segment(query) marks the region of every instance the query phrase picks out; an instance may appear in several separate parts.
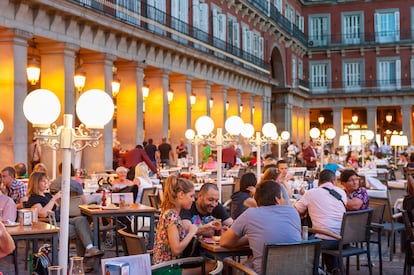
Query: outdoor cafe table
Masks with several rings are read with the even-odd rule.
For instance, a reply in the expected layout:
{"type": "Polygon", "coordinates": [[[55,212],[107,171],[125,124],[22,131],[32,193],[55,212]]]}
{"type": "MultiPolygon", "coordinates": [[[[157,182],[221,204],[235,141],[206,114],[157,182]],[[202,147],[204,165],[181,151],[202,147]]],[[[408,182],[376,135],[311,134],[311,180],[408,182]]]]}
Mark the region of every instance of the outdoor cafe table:
{"type": "Polygon", "coordinates": [[[200,239],[201,249],[202,252],[211,256],[216,260],[220,260],[221,262],[224,258],[228,257],[243,256],[247,256],[252,255],[252,252],[249,246],[247,245],[234,248],[225,248],[219,245],[218,243],[211,241],[211,238],[208,238],[204,239],[200,239]]]}
{"type": "Polygon", "coordinates": [[[99,218],[108,217],[118,217],[133,216],[136,218],[135,225],[135,232],[139,231],[138,230],[138,217],[150,217],[150,228],[149,235],[150,239],[149,246],[153,248],[155,230],[154,226],[155,216],[156,209],[152,207],[141,204],[136,205],[138,206],[132,206],[120,208],[119,207],[113,208],[106,208],[98,207],[100,208],[93,207],[86,205],[79,205],[80,210],[82,214],[92,218],[93,222],[93,239],[94,245],[100,248],[99,229],[99,218]]]}
{"type": "Polygon", "coordinates": [[[39,222],[38,222],[28,226],[19,225],[15,226],[6,226],[7,231],[12,237],[15,243],[16,247],[14,251],[14,256],[15,274],[18,274],[17,247],[17,242],[20,240],[34,240],[33,253],[37,253],[37,240],[40,239],[52,238],[52,264],[57,266],[58,262],[58,235],[60,230],[59,227],[54,226],[44,222],[39,222]]]}

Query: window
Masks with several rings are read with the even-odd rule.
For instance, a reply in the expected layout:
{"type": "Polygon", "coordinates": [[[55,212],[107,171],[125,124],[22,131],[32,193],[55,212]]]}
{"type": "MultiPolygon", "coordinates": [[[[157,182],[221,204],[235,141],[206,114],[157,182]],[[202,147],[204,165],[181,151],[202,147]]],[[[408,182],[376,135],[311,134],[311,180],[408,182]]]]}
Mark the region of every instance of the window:
{"type": "Polygon", "coordinates": [[[388,11],[377,11],[375,14],[375,27],[376,41],[384,43],[385,42],[392,42],[400,40],[400,20],[399,11],[392,11],[386,10],[388,11]]]}
{"type": "Polygon", "coordinates": [[[296,58],[293,54],[292,57],[292,87],[296,87],[297,85],[297,69],[296,58]]]}
{"type": "Polygon", "coordinates": [[[295,18],[294,14],[295,14],[293,7],[287,3],[285,5],[285,16],[291,23],[295,23],[295,18]]]}
{"type": "Polygon", "coordinates": [[[359,60],[345,60],[343,64],[343,85],[346,90],[359,90],[361,87],[361,80],[363,77],[363,73],[362,62],[359,60]]]}
{"type": "Polygon", "coordinates": [[[135,25],[139,25],[140,21],[139,19],[140,9],[140,2],[136,1],[121,0],[117,0],[116,3],[117,7],[116,12],[116,17],[127,22],[135,25]]]}
{"type": "MultiPolygon", "coordinates": [[[[208,38],[209,26],[208,22],[209,18],[209,13],[208,4],[206,3],[199,3],[199,0],[193,0],[192,10],[193,12],[193,27],[195,28],[194,33],[194,37],[204,42],[208,42],[208,38]]],[[[207,49],[197,44],[196,43],[195,48],[205,51],[207,51],[207,49]]]]}
{"type": "Polygon", "coordinates": [[[378,78],[378,82],[377,84],[380,90],[399,89],[401,88],[401,61],[397,58],[382,58],[378,60],[377,71],[378,78]]]}
{"type": "Polygon", "coordinates": [[[303,32],[304,32],[304,17],[300,15],[302,14],[298,13],[296,15],[296,23],[299,29],[303,32]]]}
{"type": "Polygon", "coordinates": [[[239,56],[240,44],[240,26],[236,18],[229,16],[228,17],[228,40],[231,53],[237,56],[239,56]]]}
{"type": "Polygon", "coordinates": [[[298,61],[298,79],[303,80],[303,62],[300,58],[298,61]]]}
{"type": "MultiPolygon", "coordinates": [[[[188,1],[172,0],[171,1],[171,27],[181,33],[188,34],[188,1]]],[[[188,41],[187,40],[178,36],[174,34],[171,35],[172,39],[180,41],[181,43],[185,43],[188,41]]]]}
{"type": "Polygon", "coordinates": [[[324,61],[326,62],[312,62],[310,65],[310,76],[312,92],[326,92],[328,88],[329,80],[330,65],[328,61],[324,61]]]}
{"type": "MultiPolygon", "coordinates": [[[[147,6],[147,12],[148,18],[153,20],[164,25],[166,24],[166,16],[165,12],[166,6],[165,0],[147,0],[148,5],[147,6]]],[[[165,31],[159,28],[154,26],[153,24],[149,23],[148,28],[149,30],[161,35],[165,35],[165,31]]]]}
{"type": "Polygon", "coordinates": [[[226,19],[226,15],[218,11],[217,7],[212,7],[212,12],[213,32],[213,43],[215,47],[225,50],[226,48],[226,27],[227,23],[226,19]]]}
{"type": "Polygon", "coordinates": [[[362,13],[354,14],[356,13],[343,13],[342,16],[342,25],[343,43],[350,44],[357,44],[361,43],[361,36],[363,32],[363,17],[362,13]]]}
{"type": "Polygon", "coordinates": [[[282,8],[283,6],[283,0],[275,0],[274,4],[277,10],[282,14],[283,14],[282,8]]]}
{"type": "Polygon", "coordinates": [[[411,75],[411,87],[414,88],[414,57],[411,57],[410,63],[411,75]]]}
{"type": "Polygon", "coordinates": [[[329,32],[329,15],[311,15],[309,18],[309,45],[312,46],[324,46],[328,45],[329,32]]]}

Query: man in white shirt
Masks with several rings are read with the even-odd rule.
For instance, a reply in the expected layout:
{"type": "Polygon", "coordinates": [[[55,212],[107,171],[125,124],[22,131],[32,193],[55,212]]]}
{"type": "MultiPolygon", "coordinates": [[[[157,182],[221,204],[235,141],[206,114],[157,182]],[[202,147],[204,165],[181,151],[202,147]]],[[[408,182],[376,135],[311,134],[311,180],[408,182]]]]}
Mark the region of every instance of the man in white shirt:
{"type": "MultiPolygon", "coordinates": [[[[346,211],[347,196],[344,190],[336,186],[336,175],[330,170],[324,169],[319,176],[319,187],[314,189],[308,190],[294,206],[302,217],[307,212],[311,219],[313,228],[331,232],[340,236],[340,232],[343,216],[346,211]]],[[[338,241],[324,235],[316,234],[316,237],[322,239],[322,248],[327,249],[337,249],[338,245],[338,241]]],[[[332,273],[333,269],[338,268],[338,258],[324,254],[324,259],[327,269],[327,271],[332,273]]]]}

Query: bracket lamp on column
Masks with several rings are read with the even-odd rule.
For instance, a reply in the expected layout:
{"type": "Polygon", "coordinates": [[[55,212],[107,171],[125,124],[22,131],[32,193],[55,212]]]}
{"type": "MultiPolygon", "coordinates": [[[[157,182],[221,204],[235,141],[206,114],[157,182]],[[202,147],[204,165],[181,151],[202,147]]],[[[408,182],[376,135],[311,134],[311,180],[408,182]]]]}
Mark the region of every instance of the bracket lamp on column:
{"type": "Polygon", "coordinates": [[[226,105],[225,108],[226,106],[226,111],[228,111],[229,107],[229,101],[226,101],[226,105]]]}
{"type": "Polygon", "coordinates": [[[4,123],[2,119],[0,119],[0,133],[2,133],[4,129],[4,123]]]}
{"type": "Polygon", "coordinates": [[[254,115],[255,111],[255,106],[252,106],[251,111],[252,111],[252,115],[254,115]]]}
{"type": "Polygon", "coordinates": [[[117,68],[115,67],[113,67],[113,79],[111,83],[112,91],[112,96],[115,98],[118,94],[120,90],[120,80],[117,75],[117,68]]]}
{"type": "Polygon", "coordinates": [[[193,105],[196,103],[196,96],[193,92],[190,97],[190,104],[193,105]]]}
{"type": "Polygon", "coordinates": [[[387,119],[385,120],[389,123],[391,123],[393,119],[393,117],[391,113],[388,113],[385,118],[387,119]]]}
{"type": "Polygon", "coordinates": [[[357,114],[353,114],[351,119],[354,125],[355,124],[358,122],[358,115],[357,114]]]}
{"type": "Polygon", "coordinates": [[[40,63],[36,57],[35,51],[36,49],[36,44],[34,38],[29,43],[29,49],[32,49],[32,53],[30,57],[29,58],[26,70],[27,74],[27,78],[31,85],[36,85],[40,78],[40,63]]]}
{"type": "Polygon", "coordinates": [[[83,89],[85,86],[86,78],[86,74],[83,70],[81,65],[80,52],[77,53],[76,62],[76,68],[74,78],[74,84],[75,88],[78,93],[81,93],[83,89]]]}
{"type": "Polygon", "coordinates": [[[174,92],[170,87],[168,91],[167,90],[167,95],[168,103],[171,103],[173,101],[174,93],[174,92]]]}
{"type": "Polygon", "coordinates": [[[149,85],[146,85],[144,82],[144,85],[142,87],[142,95],[144,99],[148,98],[149,94],[149,85]]]}
{"type": "Polygon", "coordinates": [[[243,110],[243,104],[240,104],[239,110],[241,114],[243,110]]]}
{"type": "Polygon", "coordinates": [[[214,103],[214,99],[211,97],[209,101],[210,108],[213,108],[214,103]]]}
{"type": "Polygon", "coordinates": [[[318,121],[321,126],[324,122],[325,120],[325,118],[321,113],[318,118],[318,121]]]}

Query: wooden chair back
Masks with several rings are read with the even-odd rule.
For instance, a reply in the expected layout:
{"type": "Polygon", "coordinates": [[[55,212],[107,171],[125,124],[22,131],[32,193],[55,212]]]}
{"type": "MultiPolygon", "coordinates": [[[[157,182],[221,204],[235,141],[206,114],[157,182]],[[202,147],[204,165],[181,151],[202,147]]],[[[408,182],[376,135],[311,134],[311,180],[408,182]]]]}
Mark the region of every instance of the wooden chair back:
{"type": "Polygon", "coordinates": [[[146,251],[145,241],[144,237],[136,235],[136,234],[126,232],[125,229],[119,229],[117,232],[121,238],[124,249],[126,255],[135,255],[144,254],[148,251],[146,251]]]}
{"type": "Polygon", "coordinates": [[[143,188],[140,204],[144,204],[145,205],[150,206],[151,204],[149,197],[149,194],[154,194],[156,190],[156,187],[150,187],[146,188],[143,188]]]}

